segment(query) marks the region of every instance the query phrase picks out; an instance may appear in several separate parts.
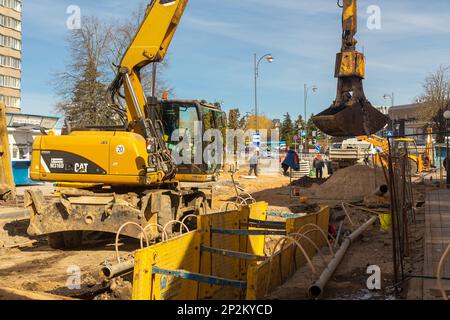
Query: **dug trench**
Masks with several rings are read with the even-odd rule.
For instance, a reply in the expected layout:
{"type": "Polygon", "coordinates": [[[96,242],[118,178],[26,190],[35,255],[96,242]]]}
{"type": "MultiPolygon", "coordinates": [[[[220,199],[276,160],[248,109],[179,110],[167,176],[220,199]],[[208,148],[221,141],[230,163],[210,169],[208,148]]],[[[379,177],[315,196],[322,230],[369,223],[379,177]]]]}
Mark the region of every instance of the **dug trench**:
{"type": "MultiPolygon", "coordinates": [[[[114,239],[104,239],[98,243],[94,242],[77,251],[63,251],[51,249],[47,244],[45,238],[30,239],[26,234],[27,220],[17,221],[0,221],[0,258],[0,287],[7,287],[36,292],[43,292],[85,299],[129,299],[131,290],[129,278],[119,279],[105,286],[98,275],[104,261],[115,263],[114,239]],[[78,267],[80,272],[80,289],[74,290],[68,288],[70,277],[78,267]]],[[[338,172],[327,181],[315,181],[309,178],[295,184],[301,188],[301,196],[310,199],[303,205],[298,197],[290,197],[289,179],[285,177],[261,176],[256,180],[249,180],[238,177],[235,179],[245,191],[250,193],[257,201],[265,201],[269,203],[269,211],[281,213],[310,213],[315,211],[319,205],[329,205],[332,209],[332,222],[336,228],[345,214],[341,207],[342,202],[350,202],[362,208],[369,206],[365,201],[372,201],[371,208],[380,208],[386,211],[386,199],[374,204],[371,195],[377,184],[385,183],[382,172],[359,167],[338,172]],[[342,183],[347,184],[346,188],[338,188],[342,183]],[[355,196],[355,188],[360,193],[355,196]]],[[[350,247],[347,254],[325,289],[323,299],[393,299],[392,284],[392,255],[391,232],[381,230],[378,222],[350,247]],[[378,265],[382,272],[382,290],[368,291],[366,284],[368,276],[366,268],[371,265],[378,265]]],[[[307,299],[306,290],[313,279],[307,267],[301,269],[282,286],[267,298],[272,299],[307,299]]],[[[217,211],[226,202],[232,200],[235,195],[235,190],[228,175],[224,175],[215,190],[215,205],[213,209],[217,211]]],[[[121,239],[120,254],[124,258],[140,247],[135,240],[121,239]]],[[[350,209],[348,213],[355,225],[361,224],[372,215],[362,210],[350,209]]],[[[420,262],[420,235],[417,235],[418,245],[410,261],[420,262]]],[[[325,267],[319,254],[313,260],[319,271],[325,267]]],[[[344,231],[350,232],[355,228],[346,220],[344,231]]],[[[266,253],[270,254],[271,245],[274,239],[268,237],[266,253]]],[[[401,295],[395,298],[406,298],[407,290],[401,295]]],[[[329,253],[324,249],[323,254],[326,258],[329,253]]]]}

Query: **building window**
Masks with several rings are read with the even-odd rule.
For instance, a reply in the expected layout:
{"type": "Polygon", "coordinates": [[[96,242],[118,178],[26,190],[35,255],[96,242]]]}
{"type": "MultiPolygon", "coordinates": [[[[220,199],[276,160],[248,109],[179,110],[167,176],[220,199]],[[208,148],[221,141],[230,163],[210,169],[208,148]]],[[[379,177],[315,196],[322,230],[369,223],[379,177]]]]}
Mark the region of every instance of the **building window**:
{"type": "Polygon", "coordinates": [[[0,46],[1,46],[21,51],[21,41],[18,39],[0,34],[0,46]]]}
{"type": "Polygon", "coordinates": [[[0,25],[4,27],[13,29],[17,31],[21,31],[21,21],[18,20],[11,17],[0,14],[0,25]]]}
{"type": "Polygon", "coordinates": [[[0,95],[0,102],[3,102],[7,107],[12,108],[20,109],[20,107],[21,99],[17,97],[13,97],[9,96],[0,95]]]}
{"type": "Polygon", "coordinates": [[[19,69],[21,69],[21,60],[13,57],[8,56],[0,55],[0,66],[8,68],[19,69]]]}
{"type": "Polygon", "coordinates": [[[19,78],[12,77],[10,76],[0,75],[0,87],[4,87],[16,89],[20,89],[21,85],[21,82],[19,78]]]}
{"type": "Polygon", "coordinates": [[[22,5],[20,0],[0,0],[0,6],[6,7],[14,10],[20,12],[22,11],[22,5]]]}

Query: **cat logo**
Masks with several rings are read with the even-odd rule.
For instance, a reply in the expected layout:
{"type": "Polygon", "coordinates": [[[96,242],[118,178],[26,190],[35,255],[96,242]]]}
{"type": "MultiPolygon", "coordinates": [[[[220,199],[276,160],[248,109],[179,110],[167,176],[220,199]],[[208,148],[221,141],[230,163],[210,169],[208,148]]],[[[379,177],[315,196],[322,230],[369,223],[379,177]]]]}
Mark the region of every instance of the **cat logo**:
{"type": "Polygon", "coordinates": [[[75,163],[74,170],[77,173],[87,173],[88,171],[88,164],[86,163],[75,163]]]}

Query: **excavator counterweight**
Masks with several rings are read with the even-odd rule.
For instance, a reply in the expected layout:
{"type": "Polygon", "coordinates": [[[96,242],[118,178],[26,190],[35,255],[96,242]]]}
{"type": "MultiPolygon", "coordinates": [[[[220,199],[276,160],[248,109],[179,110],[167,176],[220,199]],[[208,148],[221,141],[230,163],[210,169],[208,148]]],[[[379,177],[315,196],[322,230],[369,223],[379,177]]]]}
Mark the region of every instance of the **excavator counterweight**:
{"type": "Polygon", "coordinates": [[[342,6],[338,4],[343,10],[342,23],[343,21],[342,47],[341,52],[337,54],[335,76],[338,80],[337,97],[331,107],[314,117],[313,122],[320,130],[329,135],[337,137],[342,137],[368,135],[374,134],[383,128],[388,123],[388,118],[375,108],[371,104],[366,98],[363,87],[363,80],[365,76],[365,59],[364,54],[356,51],[356,46],[357,42],[355,38],[357,31],[357,0],[343,0],[342,6]]]}

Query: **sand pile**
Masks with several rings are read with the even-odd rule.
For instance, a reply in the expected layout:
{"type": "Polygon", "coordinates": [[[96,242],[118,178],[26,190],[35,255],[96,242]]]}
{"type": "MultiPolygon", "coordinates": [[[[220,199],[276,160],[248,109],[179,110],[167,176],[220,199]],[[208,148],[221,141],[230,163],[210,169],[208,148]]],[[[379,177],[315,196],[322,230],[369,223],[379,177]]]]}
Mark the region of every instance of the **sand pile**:
{"type": "Polygon", "coordinates": [[[309,196],[317,199],[330,200],[355,201],[363,200],[366,197],[372,195],[376,188],[387,183],[386,182],[382,169],[378,168],[374,169],[364,165],[358,165],[339,170],[322,185],[315,185],[308,189],[309,196]]]}

